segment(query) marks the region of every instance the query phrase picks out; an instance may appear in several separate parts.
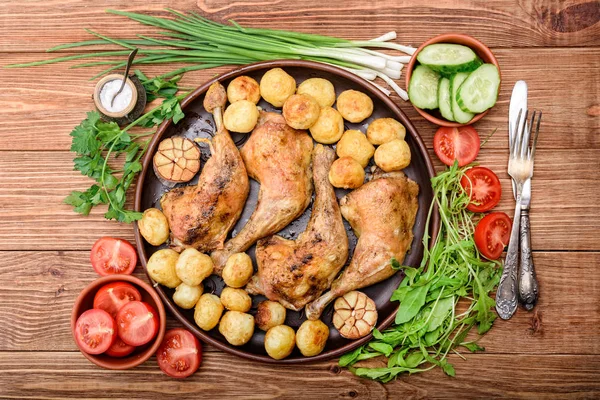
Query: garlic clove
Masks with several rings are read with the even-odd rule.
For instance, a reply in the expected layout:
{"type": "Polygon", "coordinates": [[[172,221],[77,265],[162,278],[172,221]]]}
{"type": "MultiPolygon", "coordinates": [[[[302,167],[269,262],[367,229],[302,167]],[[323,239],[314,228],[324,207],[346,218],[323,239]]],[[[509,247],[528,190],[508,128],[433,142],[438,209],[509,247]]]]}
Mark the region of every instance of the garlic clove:
{"type": "Polygon", "coordinates": [[[352,291],[337,299],[334,304],[334,313],[332,321],[335,327],[343,337],[350,339],[356,339],[368,335],[372,330],[376,324],[378,315],[375,304],[372,300],[362,292],[352,291]]]}

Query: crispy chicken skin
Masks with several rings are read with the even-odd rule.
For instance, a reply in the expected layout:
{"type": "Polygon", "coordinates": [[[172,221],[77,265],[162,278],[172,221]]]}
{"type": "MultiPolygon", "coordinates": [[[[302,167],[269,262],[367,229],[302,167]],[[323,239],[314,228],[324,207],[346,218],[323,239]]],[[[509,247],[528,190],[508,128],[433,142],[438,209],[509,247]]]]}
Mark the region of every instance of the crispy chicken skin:
{"type": "Polygon", "coordinates": [[[211,256],[215,265],[215,273],[220,274],[229,256],[235,253],[244,251],[260,239],[278,232],[303,213],[309,204],[312,196],[311,167],[312,139],[305,131],[296,130],[288,126],[281,114],[262,112],[257,125],[241,152],[249,176],[261,183],[256,209],[242,230],[233,238],[226,242],[223,249],[212,252],[211,256]]]}
{"type": "Polygon", "coordinates": [[[318,319],[327,305],[336,298],[350,291],[369,286],[391,277],[396,271],[392,269],[390,261],[392,257],[402,263],[413,238],[412,230],[418,207],[418,185],[400,172],[383,173],[378,170],[373,180],[345,196],[340,202],[341,214],[349,222],[358,238],[359,238],[350,264],[332,284],[330,291],[306,306],[307,318],[313,320],[318,319]]]}
{"type": "Polygon", "coordinates": [[[222,113],[226,100],[225,88],[218,82],[210,87],[204,99],[204,108],[213,114],[217,131],[212,140],[201,140],[209,143],[211,156],[204,166],[197,185],[175,188],[164,194],[160,201],[163,212],[167,218],[171,232],[172,245],[180,250],[187,247],[194,247],[203,253],[222,248],[227,235],[240,217],[249,192],[249,184],[247,172],[239,151],[222,123],[222,113]]]}
{"type": "Polygon", "coordinates": [[[306,229],[294,242],[275,235],[258,241],[256,252],[258,272],[246,289],[253,294],[264,293],[271,301],[278,301],[287,308],[298,311],[328,288],[345,263],[348,257],[348,240],[336,196],[333,188],[328,179],[328,173],[335,156],[334,150],[319,144],[313,150],[313,179],[316,193],[311,216],[306,229]]]}

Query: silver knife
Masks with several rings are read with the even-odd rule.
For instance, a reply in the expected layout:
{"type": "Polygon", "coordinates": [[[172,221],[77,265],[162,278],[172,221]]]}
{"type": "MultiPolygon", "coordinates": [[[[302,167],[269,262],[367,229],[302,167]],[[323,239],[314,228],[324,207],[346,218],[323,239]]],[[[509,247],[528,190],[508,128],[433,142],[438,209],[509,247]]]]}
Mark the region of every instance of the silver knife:
{"type": "MultiPolygon", "coordinates": [[[[530,310],[534,307],[537,301],[539,289],[535,273],[531,251],[530,232],[529,210],[531,197],[531,179],[528,179],[523,186],[521,200],[520,233],[520,260],[518,284],[519,299],[524,308],[530,310]]],[[[516,129],[516,123],[520,110],[524,113],[527,109],[527,101],[528,93],[526,81],[517,81],[513,89],[509,110],[509,124],[511,128],[516,129]]],[[[516,201],[516,186],[514,181],[512,181],[513,194],[516,201]]],[[[527,121],[523,119],[520,123],[520,128],[523,124],[527,125],[527,121]]]]}

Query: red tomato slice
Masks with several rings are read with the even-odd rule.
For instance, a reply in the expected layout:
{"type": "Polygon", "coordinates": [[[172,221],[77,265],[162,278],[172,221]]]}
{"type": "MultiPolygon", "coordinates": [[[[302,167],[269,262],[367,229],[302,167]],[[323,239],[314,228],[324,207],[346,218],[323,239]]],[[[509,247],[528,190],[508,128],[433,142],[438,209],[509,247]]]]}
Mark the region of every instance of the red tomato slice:
{"type": "Polygon", "coordinates": [[[506,213],[502,212],[493,212],[481,219],[476,227],[474,237],[475,244],[482,255],[490,260],[494,260],[499,258],[509,241],[512,226],[512,222],[506,213]]]}
{"type": "Polygon", "coordinates": [[[120,358],[125,357],[129,355],[134,351],[136,347],[129,345],[124,342],[117,336],[113,344],[105,353],[106,354],[112,357],[120,358]]]}
{"type": "Polygon", "coordinates": [[[93,246],[90,257],[93,268],[98,274],[104,276],[114,274],[131,274],[134,270],[137,263],[137,255],[133,246],[126,240],[107,237],[101,237],[93,246]]]}
{"type": "Polygon", "coordinates": [[[163,341],[156,354],[158,364],[161,370],[170,377],[179,378],[184,378],[193,374],[198,368],[202,359],[202,346],[196,337],[190,332],[182,328],[170,329],[166,334],[163,341]]]}
{"type": "Polygon", "coordinates": [[[134,346],[141,346],[151,341],[156,336],[159,325],[158,314],[152,306],[144,302],[138,301],[131,301],[126,304],[118,311],[116,319],[118,335],[125,343],[134,346]]]}
{"type": "Polygon", "coordinates": [[[94,297],[93,308],[97,309],[101,309],[109,313],[114,319],[117,313],[122,306],[131,301],[141,301],[141,293],[132,285],[125,282],[112,282],[100,288],[94,297]]]}
{"type": "Polygon", "coordinates": [[[105,310],[90,309],[80,315],[76,322],[74,336],[78,347],[83,351],[89,354],[99,354],[103,353],[110,348],[114,341],[117,333],[114,320],[105,310]]]}
{"type": "Polygon", "coordinates": [[[470,195],[471,201],[467,208],[470,212],[485,212],[490,210],[496,206],[500,200],[501,196],[501,185],[499,180],[495,173],[489,169],[484,167],[475,167],[466,171],[465,175],[461,180],[461,185],[466,192],[470,195]]]}
{"type": "Polygon", "coordinates": [[[440,160],[445,164],[449,166],[453,165],[455,160],[458,160],[458,165],[461,167],[474,161],[477,156],[480,149],[480,139],[478,133],[471,125],[467,126],[455,128],[445,127],[441,127],[436,131],[433,142],[434,146],[434,151],[440,160]]]}

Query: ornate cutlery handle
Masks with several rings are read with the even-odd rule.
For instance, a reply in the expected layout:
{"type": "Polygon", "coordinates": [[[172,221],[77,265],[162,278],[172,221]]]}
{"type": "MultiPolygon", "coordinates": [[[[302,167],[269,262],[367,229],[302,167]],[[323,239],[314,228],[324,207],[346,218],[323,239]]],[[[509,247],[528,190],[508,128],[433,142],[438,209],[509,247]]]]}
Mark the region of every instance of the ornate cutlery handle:
{"type": "Polygon", "coordinates": [[[515,211],[509,244],[506,257],[503,271],[497,291],[496,296],[496,309],[499,316],[503,319],[510,319],[516,310],[517,306],[517,275],[519,244],[519,227],[521,208],[521,196],[519,192],[516,204],[515,211]]]}
{"type": "Polygon", "coordinates": [[[520,243],[521,249],[520,253],[519,288],[519,299],[526,310],[531,310],[537,302],[538,296],[538,283],[536,277],[531,251],[529,211],[527,210],[521,210],[520,223],[520,243]]]}

